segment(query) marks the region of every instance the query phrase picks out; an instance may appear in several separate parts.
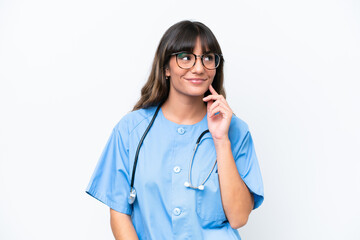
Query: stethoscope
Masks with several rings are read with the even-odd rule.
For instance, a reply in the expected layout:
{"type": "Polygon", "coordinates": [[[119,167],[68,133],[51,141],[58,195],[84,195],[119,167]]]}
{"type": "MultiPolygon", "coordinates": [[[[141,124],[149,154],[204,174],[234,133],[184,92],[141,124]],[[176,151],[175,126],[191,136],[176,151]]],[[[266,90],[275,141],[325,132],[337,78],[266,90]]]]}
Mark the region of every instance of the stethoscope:
{"type": "MultiPolygon", "coordinates": [[[[139,152],[142,144],[146,136],[150,129],[153,124],[162,104],[159,104],[151,120],[142,137],[139,142],[135,156],[134,164],[132,174],[130,188],[130,194],[128,200],[128,204],[133,204],[136,198],[137,193],[134,187],[134,183],[136,167],[137,165],[139,152]]],[[[210,176],[216,165],[217,161],[216,159],[211,170],[203,182],[198,186],[197,187],[192,185],[191,177],[192,167],[193,162],[195,155],[195,153],[200,142],[202,137],[207,133],[210,131],[207,129],[201,133],[196,142],[196,145],[194,149],[192,158],[190,162],[188,177],[188,182],[187,180],[184,184],[185,187],[194,189],[199,190],[204,190],[204,185],[210,176]]]]}

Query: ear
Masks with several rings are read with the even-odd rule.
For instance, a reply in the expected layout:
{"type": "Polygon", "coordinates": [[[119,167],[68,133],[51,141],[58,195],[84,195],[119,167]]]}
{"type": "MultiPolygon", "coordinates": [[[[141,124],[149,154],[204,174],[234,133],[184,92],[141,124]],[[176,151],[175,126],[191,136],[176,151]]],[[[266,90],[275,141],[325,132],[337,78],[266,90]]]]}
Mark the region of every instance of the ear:
{"type": "Polygon", "coordinates": [[[165,69],[165,75],[166,77],[170,77],[170,71],[168,66],[166,66],[165,69]]]}

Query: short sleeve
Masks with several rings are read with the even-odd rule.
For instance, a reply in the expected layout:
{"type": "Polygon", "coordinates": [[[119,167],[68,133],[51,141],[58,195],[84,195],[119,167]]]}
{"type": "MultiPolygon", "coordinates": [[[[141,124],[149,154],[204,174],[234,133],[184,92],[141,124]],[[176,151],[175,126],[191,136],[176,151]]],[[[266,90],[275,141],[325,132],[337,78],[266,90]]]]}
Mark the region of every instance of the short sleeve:
{"type": "Polygon", "coordinates": [[[116,211],[126,214],[131,215],[132,209],[127,199],[130,188],[129,177],[128,142],[129,134],[125,125],[121,120],[118,125],[114,128],[97,164],[97,165],[86,190],[87,193],[105,204],[116,211]]]}
{"type": "MultiPolygon", "coordinates": [[[[232,129],[232,136],[234,141],[233,148],[233,153],[237,168],[242,179],[247,186],[249,190],[254,196],[254,210],[261,205],[264,199],[264,191],[262,178],[260,169],[254,146],[252,137],[246,123],[242,122],[243,126],[239,126],[232,129]]],[[[238,123],[242,121],[240,120],[238,123]]]]}

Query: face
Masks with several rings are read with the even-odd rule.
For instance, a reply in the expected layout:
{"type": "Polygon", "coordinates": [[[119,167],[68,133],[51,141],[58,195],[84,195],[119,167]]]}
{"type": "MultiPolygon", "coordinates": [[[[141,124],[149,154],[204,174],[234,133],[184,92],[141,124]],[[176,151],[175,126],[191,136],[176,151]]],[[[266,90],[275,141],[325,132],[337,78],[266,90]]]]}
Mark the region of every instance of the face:
{"type": "MultiPolygon", "coordinates": [[[[188,69],[183,69],[178,66],[176,60],[176,56],[171,56],[169,63],[165,73],[167,77],[170,77],[170,94],[195,97],[198,96],[203,96],[208,89],[213,80],[216,73],[216,69],[212,70],[209,70],[202,65],[200,58],[197,58],[195,64],[192,68],[188,69]]],[[[203,55],[200,39],[198,37],[193,53],[196,55],[203,55]]]]}

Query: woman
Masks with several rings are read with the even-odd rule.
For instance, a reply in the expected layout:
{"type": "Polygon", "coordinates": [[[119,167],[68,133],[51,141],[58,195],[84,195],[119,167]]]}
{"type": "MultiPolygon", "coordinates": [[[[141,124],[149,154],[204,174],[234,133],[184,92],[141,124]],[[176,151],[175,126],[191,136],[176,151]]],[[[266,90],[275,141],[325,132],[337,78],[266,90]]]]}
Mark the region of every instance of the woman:
{"type": "Polygon", "coordinates": [[[226,100],[223,85],[223,66],[224,62],[219,44],[210,29],[200,22],[182,21],[169,28],[162,37],[156,52],[150,76],[141,93],[141,97],[132,111],[122,118],[115,127],[101,157],[87,189],[87,193],[101,201],[110,207],[112,232],[117,239],[241,239],[236,229],[246,224],[251,211],[261,205],[263,198],[263,188],[261,175],[252,140],[247,124],[234,115],[226,100]],[[139,142],[144,135],[143,143],[139,142]]]}

